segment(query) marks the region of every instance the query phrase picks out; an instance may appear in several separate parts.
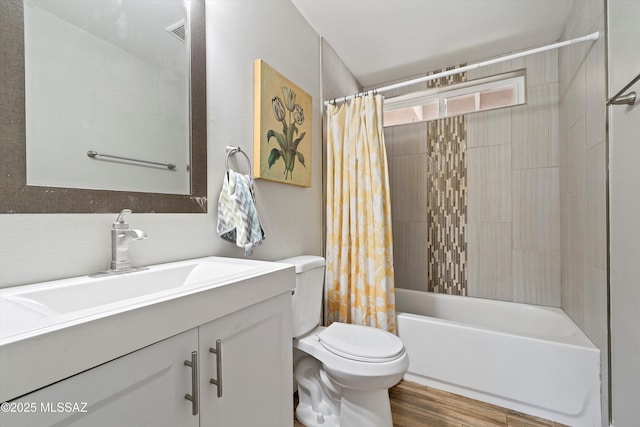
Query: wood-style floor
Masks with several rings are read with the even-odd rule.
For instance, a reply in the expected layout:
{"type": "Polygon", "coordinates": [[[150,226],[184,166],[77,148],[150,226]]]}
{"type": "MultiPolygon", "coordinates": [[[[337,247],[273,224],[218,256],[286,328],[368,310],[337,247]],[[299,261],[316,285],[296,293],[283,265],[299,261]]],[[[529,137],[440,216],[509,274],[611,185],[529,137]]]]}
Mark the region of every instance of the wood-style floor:
{"type": "MultiPolygon", "coordinates": [[[[567,427],[557,423],[527,415],[503,408],[407,381],[403,381],[389,390],[394,427],[562,427],[567,427]]],[[[294,423],[294,427],[305,427],[296,420],[294,423]]]]}

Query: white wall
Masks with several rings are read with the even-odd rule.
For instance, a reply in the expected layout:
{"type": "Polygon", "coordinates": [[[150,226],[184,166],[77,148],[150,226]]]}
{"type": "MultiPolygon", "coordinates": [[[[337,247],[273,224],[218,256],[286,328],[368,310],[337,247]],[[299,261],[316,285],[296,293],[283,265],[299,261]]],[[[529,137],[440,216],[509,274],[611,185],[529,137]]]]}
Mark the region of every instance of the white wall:
{"type": "MultiPolygon", "coordinates": [[[[217,213],[217,200],[223,177],[226,144],[240,145],[253,159],[253,60],[261,58],[313,96],[313,121],[312,188],[305,188],[263,181],[256,181],[257,205],[266,235],[265,243],[254,250],[254,258],[272,260],[299,254],[321,254],[321,191],[321,143],[319,37],[289,0],[207,0],[207,88],[208,110],[208,214],[134,214],[129,219],[130,226],[147,231],[149,239],[132,243],[131,256],[134,265],[145,265],[210,255],[244,257],[244,251],[218,238],[215,232],[217,213]]],[[[4,287],[86,274],[107,268],[110,261],[110,225],[116,215],[94,214],[1,214],[0,219],[0,287],[4,287]]],[[[236,168],[246,167],[240,157],[236,168]]]]}
{"type": "Polygon", "coordinates": [[[329,43],[323,38],[322,51],[322,90],[324,99],[331,99],[345,96],[347,94],[359,92],[363,89],[357,80],[343,62],[329,43]]]}

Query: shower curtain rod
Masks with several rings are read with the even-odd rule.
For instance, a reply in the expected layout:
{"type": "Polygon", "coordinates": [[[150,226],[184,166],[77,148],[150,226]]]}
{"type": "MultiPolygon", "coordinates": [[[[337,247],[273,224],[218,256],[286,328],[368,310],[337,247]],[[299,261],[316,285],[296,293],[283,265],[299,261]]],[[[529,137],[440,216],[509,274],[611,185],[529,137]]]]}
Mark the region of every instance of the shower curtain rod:
{"type": "Polygon", "coordinates": [[[362,96],[370,94],[383,92],[395,89],[452,75],[486,66],[538,53],[549,50],[555,49],[582,42],[589,41],[594,41],[599,39],[599,32],[595,32],[585,36],[540,47],[480,62],[422,77],[386,86],[339,98],[324,101],[324,105],[326,106],[332,103],[343,102],[362,96]]]}

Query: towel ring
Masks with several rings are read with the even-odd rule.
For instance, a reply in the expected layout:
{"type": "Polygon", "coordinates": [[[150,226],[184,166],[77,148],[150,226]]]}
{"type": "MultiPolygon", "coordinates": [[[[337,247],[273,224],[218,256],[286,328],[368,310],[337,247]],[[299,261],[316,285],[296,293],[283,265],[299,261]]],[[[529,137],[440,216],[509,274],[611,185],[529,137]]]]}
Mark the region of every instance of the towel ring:
{"type": "Polygon", "coordinates": [[[247,161],[249,166],[249,174],[251,174],[252,169],[252,165],[249,157],[244,151],[243,152],[239,146],[236,147],[232,146],[226,146],[227,153],[225,161],[226,170],[228,173],[229,169],[229,157],[232,155],[236,155],[234,154],[239,153],[243,154],[247,161]]]}

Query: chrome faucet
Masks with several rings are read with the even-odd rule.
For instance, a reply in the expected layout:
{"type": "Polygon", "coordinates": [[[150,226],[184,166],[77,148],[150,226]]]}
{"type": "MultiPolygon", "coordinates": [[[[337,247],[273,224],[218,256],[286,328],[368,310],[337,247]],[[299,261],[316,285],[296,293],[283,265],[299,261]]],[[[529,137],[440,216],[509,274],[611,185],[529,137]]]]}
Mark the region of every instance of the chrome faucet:
{"type": "Polygon", "coordinates": [[[112,258],[109,270],[99,272],[90,274],[89,276],[94,278],[145,270],[150,269],[147,267],[132,267],[129,258],[129,247],[132,241],[146,239],[147,235],[144,231],[135,229],[129,229],[129,224],[125,222],[125,216],[132,213],[130,209],[124,209],[119,214],[115,222],[112,223],[111,232],[112,258]]]}
{"type": "Polygon", "coordinates": [[[132,241],[136,240],[147,239],[146,233],[140,230],[134,229],[129,229],[129,224],[125,222],[125,216],[133,213],[128,209],[123,209],[120,213],[111,228],[112,258],[110,270],[116,272],[123,272],[132,270],[131,264],[129,258],[129,247],[132,241]]]}

